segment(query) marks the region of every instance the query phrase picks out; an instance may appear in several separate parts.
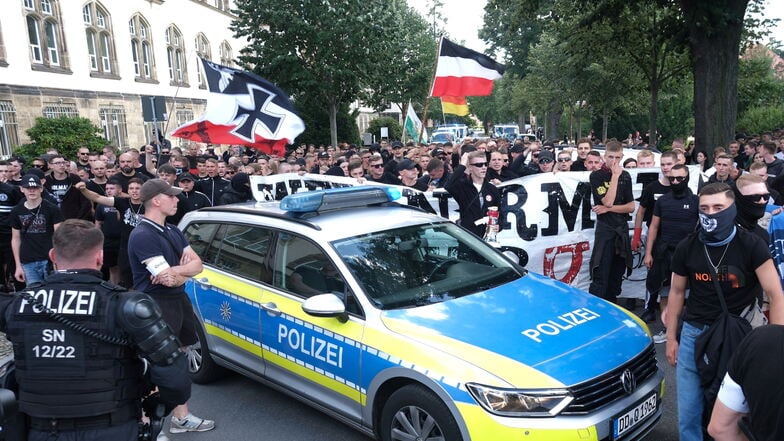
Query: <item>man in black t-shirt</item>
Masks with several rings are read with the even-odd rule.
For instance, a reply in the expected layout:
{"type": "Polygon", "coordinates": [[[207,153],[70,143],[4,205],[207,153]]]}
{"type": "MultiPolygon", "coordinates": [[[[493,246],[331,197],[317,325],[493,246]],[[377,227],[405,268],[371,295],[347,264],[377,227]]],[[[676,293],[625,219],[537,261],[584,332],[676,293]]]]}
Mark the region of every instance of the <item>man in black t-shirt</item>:
{"type": "Polygon", "coordinates": [[[596,213],[597,220],[595,230],[594,247],[590,264],[591,283],[588,292],[615,303],[620,293],[624,269],[631,269],[631,252],[628,231],[629,214],[634,211],[635,205],[633,197],[631,176],[622,167],[623,150],[621,144],[615,140],[607,143],[602,169],[591,172],[589,179],[595,203],[592,210],[596,213]]]}
{"type": "Polygon", "coordinates": [[[49,252],[52,247],[52,237],[55,230],[64,219],[58,207],[42,199],[43,184],[37,176],[28,173],[22,179],[21,187],[26,199],[13,208],[10,213],[11,237],[11,246],[16,267],[15,272],[16,280],[29,284],[42,281],[48,272],[49,260],[49,252]]]}
{"type": "MultiPolygon", "coordinates": [[[[692,193],[688,186],[689,182],[689,172],[685,165],[677,164],[671,169],[667,178],[669,182],[668,192],[660,197],[655,203],[649,228],[645,252],[644,263],[649,270],[646,279],[646,287],[651,299],[648,303],[654,303],[657,296],[659,296],[662,310],[666,309],[670,286],[671,270],[670,265],[673,253],[679,242],[695,230],[698,220],[698,197],[692,193]]],[[[665,343],[667,331],[663,330],[653,336],[654,343],[665,343]]],[[[654,310],[651,305],[646,311],[654,310]]]]}
{"type": "Polygon", "coordinates": [[[128,260],[128,241],[131,233],[136,226],[141,222],[144,212],[144,207],[140,198],[140,193],[143,182],[140,178],[133,178],[127,183],[128,198],[117,196],[102,196],[87,189],[84,182],[80,182],[74,185],[86,198],[96,203],[116,208],[120,217],[120,238],[118,252],[118,265],[120,269],[120,280],[118,284],[129,289],[132,287],[132,282],[130,264],[128,260]]]}
{"type": "MultiPolygon", "coordinates": [[[[123,227],[119,212],[115,207],[106,205],[96,204],[95,215],[95,224],[99,226],[104,236],[104,259],[101,271],[104,279],[117,284],[120,280],[120,275],[118,263],[118,256],[120,245],[120,233],[123,227]]],[[[113,197],[119,194],[121,190],[121,184],[115,180],[109,180],[105,185],[105,192],[104,196],[113,197]]]]}
{"type": "MultiPolygon", "coordinates": [[[[639,199],[639,206],[635,216],[633,237],[631,243],[631,248],[635,251],[639,250],[641,242],[642,224],[645,223],[646,227],[650,228],[655,202],[663,195],[670,192],[670,184],[668,179],[672,168],[676,163],[676,153],[669,151],[662,154],[660,158],[660,164],[661,176],[656,180],[644,184],[642,193],[639,199]]],[[[651,322],[655,321],[656,302],[656,294],[652,295],[646,289],[646,294],[644,311],[640,318],[647,322],[651,322]]],[[[648,152],[652,161],[652,155],[648,152]]]]}
{"type": "Polygon", "coordinates": [[[770,325],[758,328],[751,332],[740,344],[732,358],[717,398],[708,429],[709,434],[717,441],[734,440],[746,440],[744,434],[757,441],[779,441],[784,439],[784,383],[781,374],[781,369],[784,364],[784,326],[770,325]]]}
{"type": "Polygon", "coordinates": [[[670,192],[670,184],[668,179],[671,170],[676,162],[675,153],[669,151],[662,154],[660,158],[660,164],[661,174],[660,178],[645,185],[639,200],[640,205],[635,216],[634,235],[632,242],[632,249],[636,251],[639,247],[641,239],[642,225],[644,222],[649,228],[651,222],[653,209],[656,201],[663,195],[670,192]]]}
{"type": "Polygon", "coordinates": [[[669,363],[676,367],[676,375],[680,441],[701,441],[703,437],[703,391],[701,379],[696,367],[695,340],[720,316],[722,309],[711,274],[715,272],[729,312],[738,315],[755,302],[763,290],[768,294],[770,305],[770,322],[777,324],[784,324],[784,303],[781,284],[767,245],[759,237],[735,225],[736,208],[732,189],[724,183],[707,184],[701,191],[699,201],[700,230],[678,243],[671,264],[672,273],[669,300],[664,317],[667,329],[666,355],[669,363]],[[685,305],[683,324],[678,338],[679,321],[685,305]],[[685,298],[687,284],[690,289],[689,297],[685,298]]]}
{"type": "Polygon", "coordinates": [[[76,175],[68,172],[69,162],[62,155],[51,155],[49,161],[51,174],[45,178],[44,186],[47,191],[54,196],[63,215],[64,219],[74,218],[93,221],[92,204],[77,191],[73,189],[73,185],[82,180],[76,175]]]}

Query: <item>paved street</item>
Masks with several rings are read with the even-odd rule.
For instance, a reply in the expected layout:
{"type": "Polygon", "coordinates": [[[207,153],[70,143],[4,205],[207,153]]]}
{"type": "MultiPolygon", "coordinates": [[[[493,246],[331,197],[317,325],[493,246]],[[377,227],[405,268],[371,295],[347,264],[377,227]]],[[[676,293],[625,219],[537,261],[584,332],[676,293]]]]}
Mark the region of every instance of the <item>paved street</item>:
{"type": "MultiPolygon", "coordinates": [[[[296,440],[343,441],[368,440],[365,436],[311,408],[281,393],[239,375],[231,375],[215,383],[205,386],[195,386],[191,404],[193,412],[216,420],[216,428],[213,432],[169,435],[171,441],[214,441],[251,439],[260,440],[292,441],[296,440]]],[[[664,415],[655,429],[646,437],[646,441],[674,441],[678,440],[674,396],[674,369],[667,364],[664,355],[664,345],[656,345],[658,363],[665,370],[667,387],[664,402],[664,415]]],[[[623,292],[637,296],[642,288],[641,282],[625,282],[623,292]]],[[[659,325],[654,325],[652,330],[657,331],[659,325]]]]}

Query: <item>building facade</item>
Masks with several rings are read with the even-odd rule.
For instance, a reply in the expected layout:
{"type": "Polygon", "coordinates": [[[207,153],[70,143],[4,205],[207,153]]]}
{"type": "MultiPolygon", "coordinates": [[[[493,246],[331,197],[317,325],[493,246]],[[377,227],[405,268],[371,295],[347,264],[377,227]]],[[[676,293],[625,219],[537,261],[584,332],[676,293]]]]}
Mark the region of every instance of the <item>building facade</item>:
{"type": "Polygon", "coordinates": [[[0,156],[10,155],[16,146],[30,142],[26,132],[39,117],[78,116],[88,118],[101,128],[108,144],[118,147],[140,147],[155,137],[155,127],[162,133],[169,133],[183,123],[201,114],[206,104],[207,92],[198,57],[233,67],[235,58],[247,42],[233,37],[230,27],[233,17],[230,0],[3,0],[3,12],[0,16],[0,156]]]}

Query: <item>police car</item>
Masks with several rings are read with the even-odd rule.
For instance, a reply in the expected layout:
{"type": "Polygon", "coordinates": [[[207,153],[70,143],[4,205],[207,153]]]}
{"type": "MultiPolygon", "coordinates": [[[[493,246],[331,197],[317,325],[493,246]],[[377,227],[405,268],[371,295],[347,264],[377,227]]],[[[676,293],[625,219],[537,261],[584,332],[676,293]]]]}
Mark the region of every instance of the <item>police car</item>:
{"type": "Polygon", "coordinates": [[[219,378],[227,368],[279,388],[380,440],[414,439],[469,440],[638,440],[660,420],[664,376],[656,363],[655,352],[646,326],[630,312],[554,280],[526,271],[511,259],[452,222],[397,203],[398,188],[356,187],[293,194],[280,201],[212,207],[187,214],[180,226],[204,262],[204,271],[188,282],[187,290],[202,325],[198,330],[199,343],[190,351],[193,380],[200,384],[219,378]]]}

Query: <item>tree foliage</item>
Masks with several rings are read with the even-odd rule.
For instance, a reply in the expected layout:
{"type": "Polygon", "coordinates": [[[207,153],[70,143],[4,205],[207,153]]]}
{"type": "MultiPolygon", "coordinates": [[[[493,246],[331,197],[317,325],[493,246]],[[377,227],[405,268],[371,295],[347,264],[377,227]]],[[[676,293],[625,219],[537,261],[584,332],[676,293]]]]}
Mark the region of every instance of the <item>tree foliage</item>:
{"type": "MultiPolygon", "coordinates": [[[[411,21],[417,22],[403,0],[237,0],[235,4],[238,18],[231,26],[236,36],[248,38],[250,44],[241,50],[240,61],[262,76],[278,84],[296,100],[306,95],[328,111],[331,143],[336,144],[338,137],[337,116],[341,105],[348,104],[362,97],[367,89],[378,88],[378,93],[364,97],[379,105],[383,100],[398,99],[405,96],[412,80],[409,75],[423,63],[416,52],[423,49],[421,45],[403,49],[402,45],[418,40],[414,38],[401,38],[411,21]],[[416,62],[412,69],[404,72],[389,72],[389,65],[403,51],[408,55],[398,63],[416,62]],[[392,81],[386,78],[394,74],[404,78],[392,81]]],[[[420,34],[423,30],[420,22],[417,29],[420,34]]]]}
{"type": "MultiPolygon", "coordinates": [[[[480,35],[494,51],[501,51],[520,85],[507,85],[507,91],[517,91],[518,103],[524,103],[540,116],[547,114],[551,127],[561,118],[557,111],[574,112],[584,100],[595,115],[604,115],[605,126],[621,128],[630,123],[639,124],[637,113],[641,102],[647,101],[648,131],[658,131],[659,105],[668,106],[660,112],[667,131],[684,137],[683,130],[696,129],[698,147],[726,140],[734,130],[736,105],[745,106],[744,97],[736,95],[738,48],[764,37],[773,21],[761,15],[764,0],[604,0],[600,2],[589,0],[489,0],[485,12],[485,21],[480,35]],[[693,115],[684,119],[684,97],[693,98],[693,115]],[[610,115],[627,116],[622,124],[606,124],[610,115]],[[693,85],[695,91],[683,95],[683,84],[693,85]],[[646,96],[641,100],[641,84],[646,96]]],[[[772,84],[762,81],[759,89],[769,91],[772,84]]],[[[760,95],[751,92],[749,101],[760,95]]],[[[515,94],[506,97],[511,101],[515,94]]]]}
{"type": "Polygon", "coordinates": [[[428,95],[436,57],[436,39],[431,35],[429,24],[413,9],[406,4],[405,0],[389,0],[389,6],[394,10],[391,19],[395,20],[391,27],[395,30],[389,36],[388,58],[374,66],[371,66],[372,71],[360,96],[365,104],[380,111],[384,109],[391,103],[397,103],[402,109],[410,99],[418,102],[428,95]]]}
{"type": "Polygon", "coordinates": [[[400,140],[402,137],[402,127],[395,118],[388,117],[381,117],[371,121],[368,128],[368,132],[374,135],[377,142],[382,139],[381,134],[381,127],[387,127],[389,136],[388,139],[393,140],[400,140]]]}
{"type": "Polygon", "coordinates": [[[70,117],[48,118],[38,117],[35,125],[26,131],[33,143],[19,149],[16,153],[29,158],[41,155],[49,149],[54,149],[67,157],[75,157],[77,150],[81,147],[86,147],[93,151],[98,151],[108,144],[104,138],[98,135],[102,131],[88,119],[80,117],[70,117]]]}

